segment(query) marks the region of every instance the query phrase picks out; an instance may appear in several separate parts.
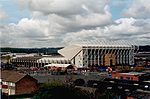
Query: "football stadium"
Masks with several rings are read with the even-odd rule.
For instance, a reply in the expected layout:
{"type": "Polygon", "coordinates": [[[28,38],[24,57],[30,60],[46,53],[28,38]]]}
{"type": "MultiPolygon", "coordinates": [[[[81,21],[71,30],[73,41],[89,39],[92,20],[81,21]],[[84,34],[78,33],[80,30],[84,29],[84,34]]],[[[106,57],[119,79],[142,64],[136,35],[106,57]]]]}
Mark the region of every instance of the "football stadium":
{"type": "Polygon", "coordinates": [[[70,60],[71,60],[72,63],[79,68],[85,67],[96,66],[115,66],[130,65],[134,65],[134,53],[138,50],[138,46],[136,46],[136,44],[126,41],[122,41],[118,40],[119,41],[85,41],[77,43],[71,44],[67,46],[62,49],[61,49],[57,52],[62,55],[66,58],[70,60]]]}

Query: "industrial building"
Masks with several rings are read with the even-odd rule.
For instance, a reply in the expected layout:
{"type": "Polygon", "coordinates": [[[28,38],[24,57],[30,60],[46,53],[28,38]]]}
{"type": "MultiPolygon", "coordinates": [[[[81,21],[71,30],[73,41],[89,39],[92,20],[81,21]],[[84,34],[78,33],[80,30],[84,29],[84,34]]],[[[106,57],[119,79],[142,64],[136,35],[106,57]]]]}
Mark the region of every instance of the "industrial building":
{"type": "Polygon", "coordinates": [[[20,67],[44,67],[45,65],[52,64],[70,64],[70,61],[67,59],[61,56],[32,56],[30,57],[16,57],[11,59],[11,63],[16,65],[20,67]]]}
{"type": "Polygon", "coordinates": [[[150,67],[150,52],[139,52],[135,54],[135,64],[138,66],[150,67]]]}
{"type": "Polygon", "coordinates": [[[75,43],[71,45],[67,46],[62,49],[61,49],[57,52],[66,58],[70,60],[71,60],[72,63],[79,68],[93,66],[114,66],[130,65],[134,65],[134,54],[138,49],[138,47],[131,43],[126,41],[85,41],[87,42],[83,42],[75,43]]]}

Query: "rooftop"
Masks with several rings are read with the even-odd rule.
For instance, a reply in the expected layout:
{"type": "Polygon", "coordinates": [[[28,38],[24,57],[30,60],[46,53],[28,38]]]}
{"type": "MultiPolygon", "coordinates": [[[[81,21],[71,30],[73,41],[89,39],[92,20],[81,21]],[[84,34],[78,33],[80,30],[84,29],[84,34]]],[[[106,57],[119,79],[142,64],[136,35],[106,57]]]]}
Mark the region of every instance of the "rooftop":
{"type": "Polygon", "coordinates": [[[131,42],[123,40],[112,41],[106,40],[90,40],[88,41],[76,42],[75,45],[82,46],[86,46],[84,47],[89,46],[96,46],[109,47],[134,47],[135,45],[139,45],[134,42],[131,42]]]}
{"type": "Polygon", "coordinates": [[[1,71],[1,77],[2,81],[14,82],[15,83],[22,79],[22,78],[26,76],[25,74],[21,73],[17,72],[19,71],[8,70],[5,70],[1,71]]]}

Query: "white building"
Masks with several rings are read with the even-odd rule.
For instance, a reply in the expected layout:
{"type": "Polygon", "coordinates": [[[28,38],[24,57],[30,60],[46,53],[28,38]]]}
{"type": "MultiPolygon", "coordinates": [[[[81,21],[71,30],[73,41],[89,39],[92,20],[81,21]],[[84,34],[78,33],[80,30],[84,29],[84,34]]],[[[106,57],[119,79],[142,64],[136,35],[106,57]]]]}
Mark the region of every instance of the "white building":
{"type": "MultiPolygon", "coordinates": [[[[55,64],[60,64],[61,67],[61,63],[62,64],[66,65],[65,64],[67,65],[71,63],[70,62],[69,59],[67,59],[63,57],[45,57],[38,59],[36,62],[38,66],[38,67],[42,67],[43,65],[41,66],[40,66],[42,62],[43,64],[45,65],[43,66],[52,64],[54,65],[55,64]]],[[[62,65],[62,66],[63,66],[64,65],[62,65]]]]}
{"type": "Polygon", "coordinates": [[[137,49],[138,47],[135,46],[135,45],[125,41],[89,41],[85,42],[82,42],[73,44],[66,47],[58,51],[58,52],[66,58],[70,60],[75,66],[80,67],[86,67],[94,65],[110,66],[115,65],[133,65],[134,63],[134,53],[137,49]]]}
{"type": "Polygon", "coordinates": [[[61,56],[34,56],[30,57],[21,57],[13,58],[11,59],[11,63],[15,64],[19,66],[30,67],[44,67],[45,65],[52,64],[70,64],[71,63],[70,60],[65,58],[61,56]]]}

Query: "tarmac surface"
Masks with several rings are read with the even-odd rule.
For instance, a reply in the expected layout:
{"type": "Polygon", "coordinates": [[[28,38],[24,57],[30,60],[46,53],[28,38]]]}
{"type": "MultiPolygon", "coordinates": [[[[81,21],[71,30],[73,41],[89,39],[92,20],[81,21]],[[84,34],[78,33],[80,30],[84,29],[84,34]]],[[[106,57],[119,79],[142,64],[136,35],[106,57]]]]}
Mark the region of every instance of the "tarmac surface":
{"type": "Polygon", "coordinates": [[[46,83],[56,81],[61,83],[72,82],[76,80],[77,79],[84,79],[86,83],[88,80],[103,80],[104,78],[108,78],[108,73],[106,72],[99,73],[95,72],[91,72],[89,73],[74,75],[52,75],[44,74],[40,74],[36,75],[38,74],[34,75],[32,74],[31,76],[38,80],[38,83],[46,83]]]}

